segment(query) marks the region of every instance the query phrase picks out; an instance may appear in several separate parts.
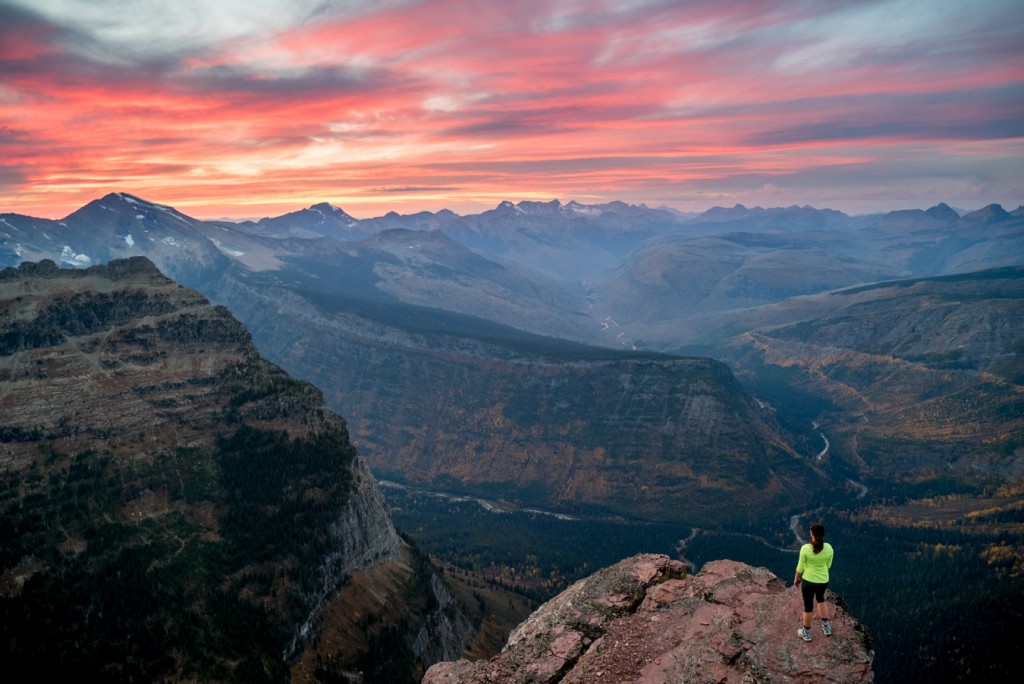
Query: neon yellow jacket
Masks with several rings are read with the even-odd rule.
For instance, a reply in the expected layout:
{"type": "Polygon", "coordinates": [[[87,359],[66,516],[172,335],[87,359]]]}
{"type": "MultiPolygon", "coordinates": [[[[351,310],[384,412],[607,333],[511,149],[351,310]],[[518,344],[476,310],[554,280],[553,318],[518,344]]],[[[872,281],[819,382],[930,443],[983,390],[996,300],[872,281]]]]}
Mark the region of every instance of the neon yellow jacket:
{"type": "Polygon", "coordinates": [[[810,582],[823,584],[829,582],[829,569],[832,564],[834,552],[830,544],[825,542],[820,553],[815,554],[811,543],[805,544],[801,547],[796,572],[800,574],[802,579],[810,582]]]}

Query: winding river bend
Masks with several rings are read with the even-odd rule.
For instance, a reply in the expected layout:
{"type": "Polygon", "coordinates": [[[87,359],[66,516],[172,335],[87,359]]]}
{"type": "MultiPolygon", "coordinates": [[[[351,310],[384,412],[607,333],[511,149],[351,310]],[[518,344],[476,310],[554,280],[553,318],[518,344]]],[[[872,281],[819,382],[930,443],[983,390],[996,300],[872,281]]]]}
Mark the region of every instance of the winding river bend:
{"type": "Polygon", "coordinates": [[[402,484],[386,480],[378,480],[378,485],[382,487],[403,490],[411,493],[443,499],[455,502],[470,502],[475,503],[488,512],[499,514],[524,513],[548,516],[556,519],[570,521],[584,520],[584,518],[556,512],[533,508],[521,508],[481,498],[471,496],[431,490],[402,484]]]}
{"type": "MultiPolygon", "coordinates": [[[[563,513],[534,508],[522,508],[509,504],[467,495],[427,489],[386,480],[378,480],[379,486],[455,502],[474,503],[489,513],[500,514],[524,513],[545,516],[564,521],[589,521],[610,522],[607,518],[575,516],[563,513]]],[[[787,548],[778,546],[763,538],[753,534],[736,532],[730,533],[739,536],[746,537],[780,552],[795,553],[807,541],[802,534],[801,519],[813,515],[818,509],[791,515],[789,519],[789,529],[793,535],[796,548],[787,548]]],[[[693,526],[687,538],[678,540],[677,552],[682,558],[689,542],[704,530],[693,526]]],[[[846,482],[858,490],[856,499],[863,499],[870,489],[862,483],[847,478],[846,482]]],[[[819,462],[829,453],[830,443],[824,432],[819,431],[825,447],[814,458],[819,462]]],[[[816,421],[812,426],[816,430],[820,427],[816,421]]]]}

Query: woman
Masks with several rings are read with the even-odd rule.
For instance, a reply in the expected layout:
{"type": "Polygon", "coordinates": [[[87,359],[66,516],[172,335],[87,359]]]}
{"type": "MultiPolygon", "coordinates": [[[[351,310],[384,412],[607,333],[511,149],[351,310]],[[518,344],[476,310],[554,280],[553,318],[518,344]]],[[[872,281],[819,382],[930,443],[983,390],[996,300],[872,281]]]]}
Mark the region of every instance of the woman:
{"type": "Polygon", "coordinates": [[[813,600],[817,600],[817,609],[823,632],[826,637],[831,636],[832,631],[828,617],[827,606],[824,595],[829,581],[829,569],[832,563],[834,553],[831,545],[824,542],[825,529],[821,523],[816,523],[810,527],[811,543],[802,545],[793,585],[801,586],[804,608],[801,628],[797,630],[798,636],[807,642],[811,640],[810,630],[813,610],[813,600]]]}

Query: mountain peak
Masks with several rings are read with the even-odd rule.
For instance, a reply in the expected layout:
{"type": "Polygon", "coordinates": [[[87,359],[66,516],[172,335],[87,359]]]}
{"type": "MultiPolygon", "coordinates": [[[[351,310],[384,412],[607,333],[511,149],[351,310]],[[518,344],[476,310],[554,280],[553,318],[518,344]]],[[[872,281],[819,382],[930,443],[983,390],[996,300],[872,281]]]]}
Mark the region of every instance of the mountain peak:
{"type": "Polygon", "coordinates": [[[525,200],[515,203],[508,200],[503,201],[497,205],[496,211],[511,212],[519,214],[538,214],[556,212],[563,210],[563,206],[558,199],[554,199],[547,202],[525,200]]]}
{"type": "Polygon", "coordinates": [[[121,206],[127,208],[147,208],[156,209],[178,213],[173,207],[152,202],[140,197],[124,192],[109,193],[100,199],[93,202],[106,206],[121,206]]]}
{"type": "Polygon", "coordinates": [[[967,214],[963,218],[968,221],[972,221],[976,222],[981,221],[989,222],[1006,218],[1010,214],[999,204],[993,203],[973,212],[967,214]]]}
{"type": "Polygon", "coordinates": [[[171,206],[155,203],[125,192],[114,192],[92,201],[66,217],[65,221],[77,215],[85,215],[101,212],[117,214],[126,213],[136,214],[140,212],[153,216],[158,216],[159,214],[149,213],[157,211],[170,216],[181,222],[194,223],[194,219],[183,214],[171,206]]]}
{"type": "Polygon", "coordinates": [[[350,217],[344,210],[328,202],[320,202],[309,207],[309,210],[334,214],[350,217]]]}
{"type": "Polygon", "coordinates": [[[502,653],[488,661],[437,663],[427,671],[423,684],[464,684],[487,681],[518,683],[534,682],[707,681],[760,681],[765,672],[786,681],[871,682],[874,677],[869,639],[861,626],[841,606],[829,603],[834,634],[827,640],[818,632],[808,644],[796,636],[801,606],[800,593],[766,569],[728,560],[707,563],[698,575],[687,576],[684,563],[664,556],[644,554],[628,558],[583,580],[542,606],[512,632],[502,653]]]}
{"type": "Polygon", "coordinates": [[[932,207],[925,212],[928,215],[938,220],[945,221],[955,221],[960,218],[959,214],[951,208],[945,202],[940,202],[939,204],[932,207]]]}

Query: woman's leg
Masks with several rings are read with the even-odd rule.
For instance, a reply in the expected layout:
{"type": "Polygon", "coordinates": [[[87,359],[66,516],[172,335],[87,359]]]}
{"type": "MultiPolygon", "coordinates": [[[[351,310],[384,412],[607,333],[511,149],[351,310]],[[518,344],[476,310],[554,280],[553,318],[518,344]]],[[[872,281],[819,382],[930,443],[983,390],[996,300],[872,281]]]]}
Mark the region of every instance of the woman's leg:
{"type": "Polygon", "coordinates": [[[826,637],[831,636],[832,632],[828,614],[828,605],[825,599],[825,593],[827,583],[819,586],[815,596],[817,603],[817,612],[821,622],[822,632],[826,637]]]}
{"type": "Polygon", "coordinates": [[[825,593],[828,583],[815,585],[815,599],[817,603],[817,612],[819,617],[823,620],[828,620],[827,602],[825,600],[825,593]]]}
{"type": "Polygon", "coordinates": [[[804,628],[809,629],[812,621],[814,595],[816,587],[813,583],[803,580],[801,584],[801,590],[804,606],[804,610],[802,618],[802,623],[804,628]]]}

